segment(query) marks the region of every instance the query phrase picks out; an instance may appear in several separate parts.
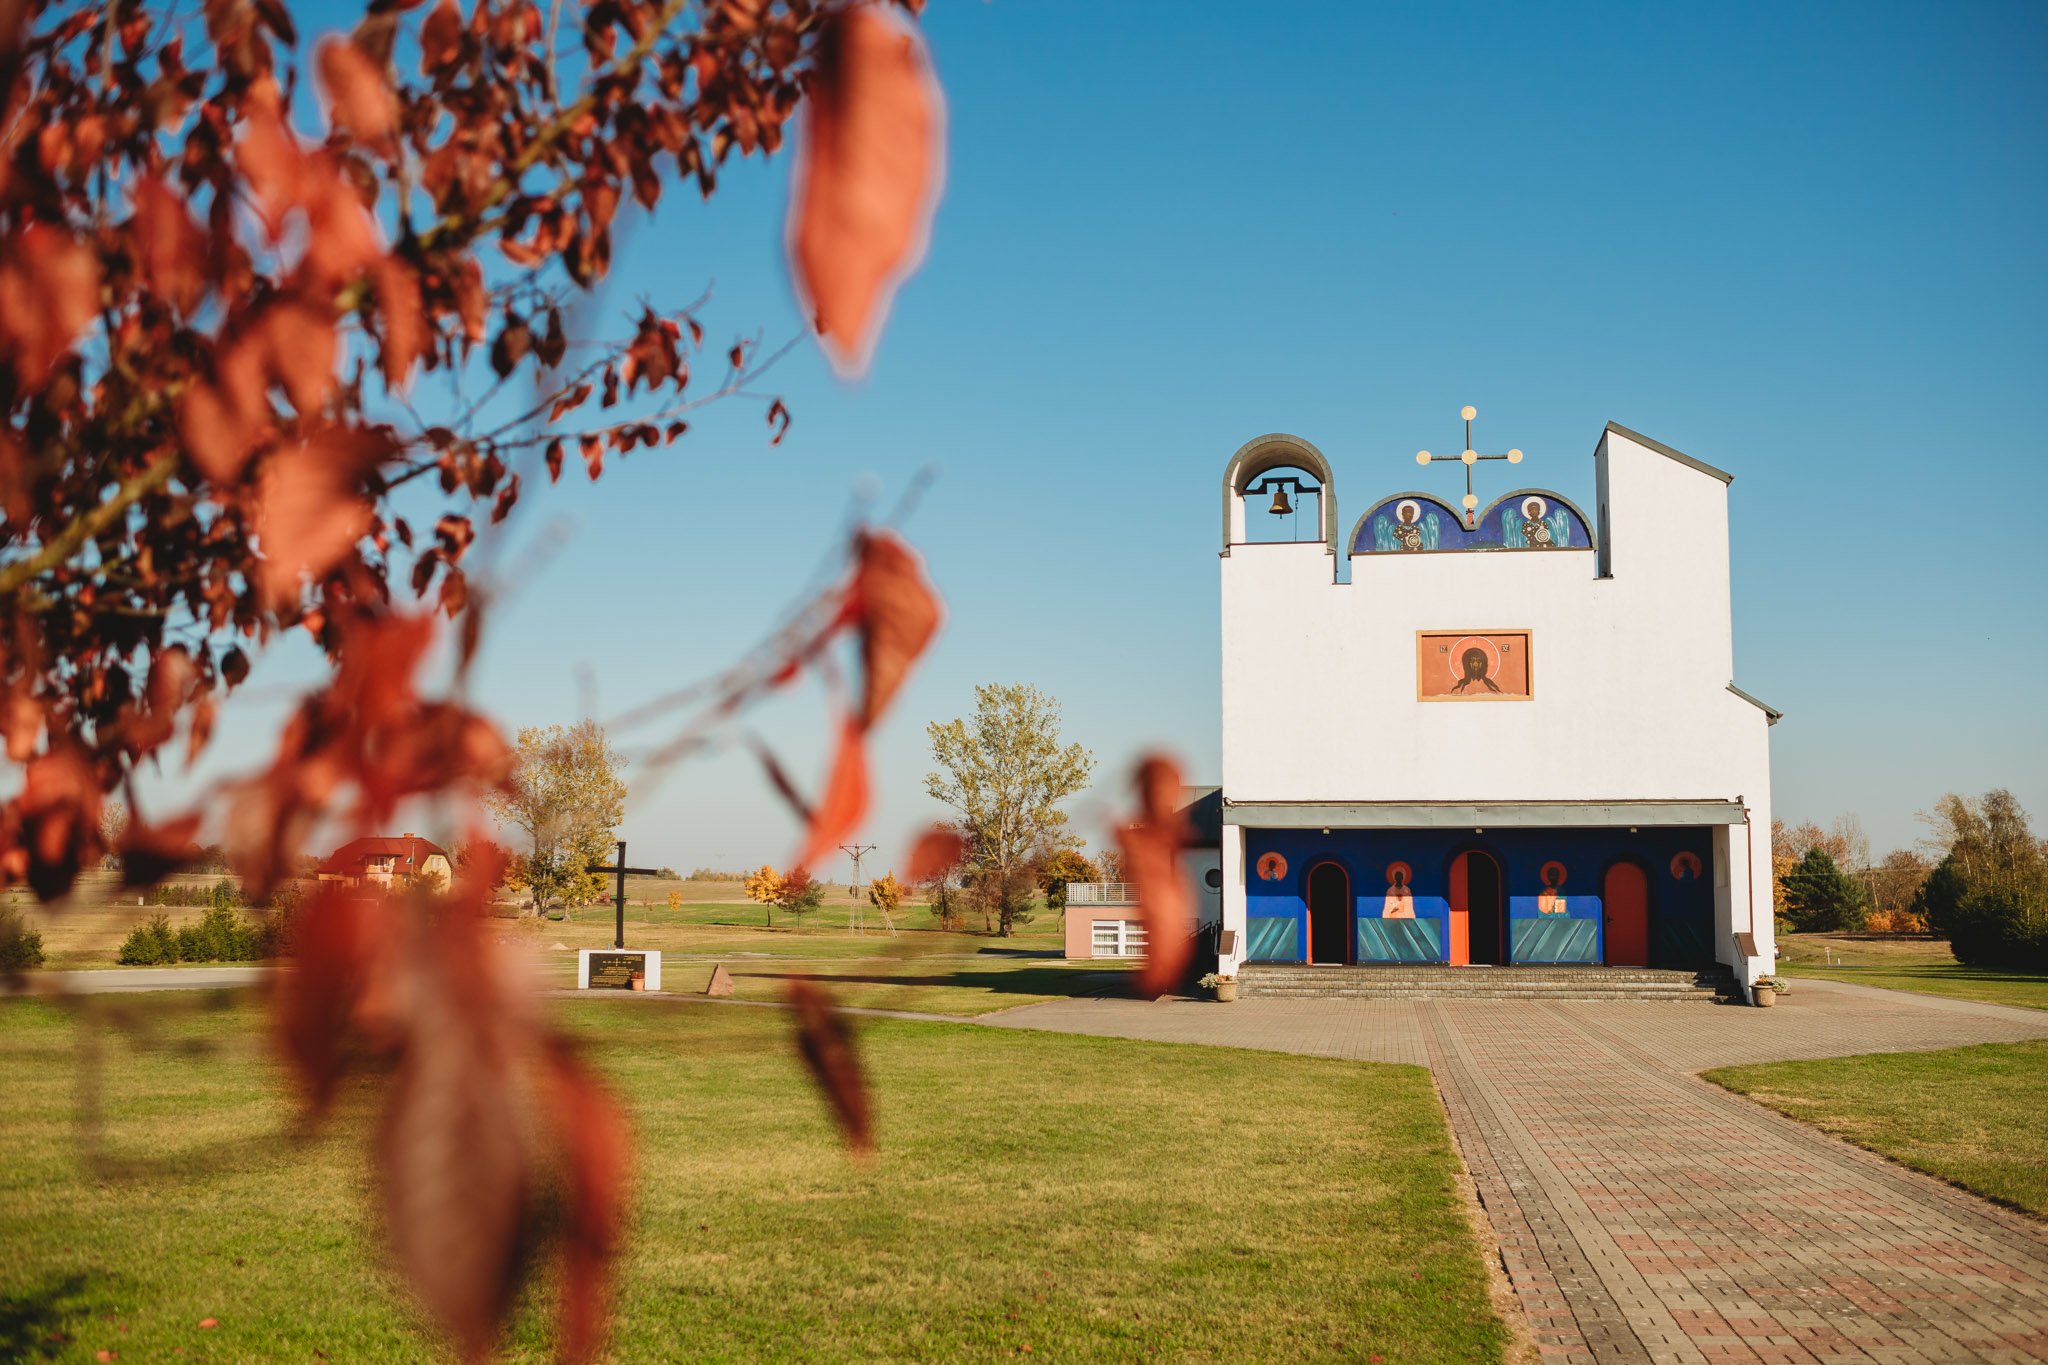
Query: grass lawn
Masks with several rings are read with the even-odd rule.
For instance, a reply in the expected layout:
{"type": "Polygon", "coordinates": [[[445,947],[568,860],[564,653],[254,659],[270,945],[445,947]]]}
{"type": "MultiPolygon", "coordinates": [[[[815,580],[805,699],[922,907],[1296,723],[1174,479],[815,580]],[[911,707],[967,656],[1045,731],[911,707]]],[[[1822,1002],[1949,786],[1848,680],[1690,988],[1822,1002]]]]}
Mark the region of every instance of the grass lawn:
{"type": "Polygon", "coordinates": [[[2048,1217],[2048,1040],[1923,1052],[1878,1054],[1722,1068],[1705,1072],[1706,1078],[1819,1128],[1914,1167],[2039,1216],[2048,1217]]]}
{"type": "Polygon", "coordinates": [[[1821,934],[1780,935],[1780,969],[1786,977],[1815,976],[1887,988],[1915,991],[1998,1004],[2048,1009],[2048,974],[2001,971],[1958,964],[1942,940],[1883,939],[1821,934]]]}
{"type": "MultiPolygon", "coordinates": [[[[745,901],[737,883],[635,880],[628,882],[627,943],[664,952],[664,986],[669,993],[701,993],[716,963],[726,963],[740,999],[780,1000],[788,977],[799,974],[836,983],[842,1004],[968,1015],[1061,997],[1117,990],[1124,969],[1114,964],[1065,964],[1058,956],[1064,946],[1057,913],[1042,912],[1006,939],[979,930],[941,931],[923,904],[905,905],[894,916],[897,932],[890,935],[871,906],[865,909],[866,933],[850,933],[853,904],[843,885],[830,888],[825,905],[797,922],[777,911],[771,928],[763,907],[745,901]],[[667,904],[671,891],[686,899],[674,909],[667,904]]],[[[161,912],[176,926],[199,920],[199,908],[137,906],[135,893],[120,895],[111,874],[85,875],[69,903],[57,908],[26,907],[44,937],[47,970],[87,970],[116,967],[119,946],[134,925],[161,912]]],[[[499,933],[531,950],[545,983],[563,988],[574,984],[577,949],[610,946],[615,929],[612,907],[580,907],[563,921],[515,917],[495,921],[499,933]]],[[[215,877],[196,876],[183,879],[210,887],[215,877]]]]}
{"type": "MultiPolygon", "coordinates": [[[[954,1359],[1020,1354],[1073,1358],[1499,1360],[1506,1340],[1454,1181],[1454,1152],[1426,1071],[1417,1068],[949,1025],[866,1021],[860,1039],[877,1096],[880,1159],[864,1168],[847,1161],[795,1060],[781,1013],[622,998],[563,1007],[629,1100],[639,1135],[634,1215],[612,1352],[614,1359],[954,1359]]],[[[79,1023],[53,1005],[0,1003],[0,1124],[9,1153],[0,1177],[0,1356],[90,1361],[104,1348],[130,1359],[418,1360],[435,1350],[379,1266],[369,1210],[368,1087],[349,1096],[335,1130],[307,1145],[294,1144],[248,1004],[153,995],[160,1017],[151,1049],[104,1031],[104,1163],[86,1170],[73,1122],[79,1023]]],[[[515,1323],[510,1358],[546,1358],[546,1325],[530,1303],[515,1323]]]]}

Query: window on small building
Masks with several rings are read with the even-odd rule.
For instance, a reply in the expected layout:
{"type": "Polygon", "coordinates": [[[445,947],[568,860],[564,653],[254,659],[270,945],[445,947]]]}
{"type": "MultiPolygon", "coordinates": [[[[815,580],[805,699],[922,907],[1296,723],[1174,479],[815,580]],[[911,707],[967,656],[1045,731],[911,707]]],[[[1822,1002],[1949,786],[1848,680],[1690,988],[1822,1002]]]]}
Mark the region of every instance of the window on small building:
{"type": "Polygon", "coordinates": [[[1121,920],[1097,920],[1092,922],[1092,950],[1095,957],[1132,957],[1144,955],[1146,942],[1144,926],[1139,921],[1121,920]]]}

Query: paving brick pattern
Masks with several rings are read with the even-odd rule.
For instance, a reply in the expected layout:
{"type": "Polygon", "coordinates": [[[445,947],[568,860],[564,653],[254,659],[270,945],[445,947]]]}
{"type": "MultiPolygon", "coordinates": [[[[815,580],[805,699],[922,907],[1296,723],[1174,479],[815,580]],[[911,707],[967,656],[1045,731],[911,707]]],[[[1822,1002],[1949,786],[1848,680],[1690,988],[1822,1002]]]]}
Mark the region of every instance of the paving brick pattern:
{"type": "Polygon", "coordinates": [[[1801,980],[1774,1010],[1628,1002],[1252,1000],[1225,1007],[1206,1002],[1060,1001],[987,1018],[993,1024],[1422,1064],[1431,1067],[1509,1277],[1545,1362],[2011,1361],[2048,1359],[2048,1229],[1815,1131],[1701,1080],[1693,1072],[1718,1065],[2048,1037],[2048,1014],[1801,980]]]}

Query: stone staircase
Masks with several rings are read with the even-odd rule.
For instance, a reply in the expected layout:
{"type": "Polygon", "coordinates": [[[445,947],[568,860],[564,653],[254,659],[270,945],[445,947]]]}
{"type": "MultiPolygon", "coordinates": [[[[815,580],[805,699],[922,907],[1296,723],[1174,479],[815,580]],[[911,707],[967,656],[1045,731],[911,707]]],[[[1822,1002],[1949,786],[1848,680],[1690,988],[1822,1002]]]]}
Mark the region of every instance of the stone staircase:
{"type": "Polygon", "coordinates": [[[1699,971],[1607,966],[1462,966],[1383,964],[1351,966],[1317,966],[1263,964],[1242,966],[1238,973],[1240,999],[1416,999],[1420,998],[1669,1001],[1709,1003],[1740,998],[1732,976],[1724,966],[1699,971]]]}

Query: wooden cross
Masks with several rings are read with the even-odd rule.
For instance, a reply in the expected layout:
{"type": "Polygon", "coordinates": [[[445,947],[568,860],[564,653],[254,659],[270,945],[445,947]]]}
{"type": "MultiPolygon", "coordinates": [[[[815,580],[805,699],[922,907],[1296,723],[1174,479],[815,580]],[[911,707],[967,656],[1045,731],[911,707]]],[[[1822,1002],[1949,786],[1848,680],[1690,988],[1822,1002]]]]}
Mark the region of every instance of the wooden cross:
{"type": "Polygon", "coordinates": [[[626,841],[620,839],[617,843],[617,861],[615,865],[588,865],[585,872],[596,874],[609,873],[615,874],[615,949],[625,949],[624,931],[626,895],[625,890],[625,878],[628,874],[648,876],[659,875],[659,869],[634,868],[626,866],[626,841]]]}
{"type": "Polygon", "coordinates": [[[1475,527],[1477,498],[1473,490],[1472,477],[1473,466],[1480,460],[1506,460],[1511,463],[1521,463],[1523,452],[1519,449],[1511,449],[1503,454],[1480,454],[1473,447],[1471,426],[1477,410],[1469,404],[1461,408],[1461,416],[1465,424],[1465,441],[1462,453],[1451,455],[1434,455],[1427,450],[1418,451],[1416,458],[1418,464],[1426,467],[1431,462],[1462,462],[1465,467],[1467,485],[1463,500],[1467,530],[1475,527]]]}

